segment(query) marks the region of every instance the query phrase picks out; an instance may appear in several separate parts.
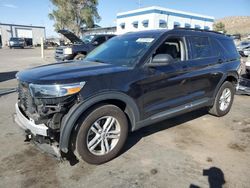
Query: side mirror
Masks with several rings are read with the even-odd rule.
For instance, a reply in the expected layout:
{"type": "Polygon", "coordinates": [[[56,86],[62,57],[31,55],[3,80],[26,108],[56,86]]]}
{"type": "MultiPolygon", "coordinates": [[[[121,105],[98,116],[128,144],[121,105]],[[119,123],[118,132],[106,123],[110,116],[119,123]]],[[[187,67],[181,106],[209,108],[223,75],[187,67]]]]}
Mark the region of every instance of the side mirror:
{"type": "Polygon", "coordinates": [[[92,44],[95,46],[98,46],[99,44],[99,42],[98,41],[94,41],[92,44]]]}
{"type": "Polygon", "coordinates": [[[173,62],[174,60],[172,56],[168,54],[156,54],[158,55],[154,56],[151,62],[152,63],[150,63],[147,65],[151,67],[158,66],[164,66],[169,64],[173,62]]]}

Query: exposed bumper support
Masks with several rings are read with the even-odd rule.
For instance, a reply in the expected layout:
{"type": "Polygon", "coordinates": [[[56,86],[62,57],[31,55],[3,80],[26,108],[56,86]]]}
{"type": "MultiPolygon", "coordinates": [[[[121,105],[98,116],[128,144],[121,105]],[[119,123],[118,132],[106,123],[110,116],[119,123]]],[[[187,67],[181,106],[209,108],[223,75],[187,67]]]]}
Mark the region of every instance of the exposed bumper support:
{"type": "Polygon", "coordinates": [[[49,136],[48,135],[48,127],[44,124],[35,124],[34,121],[28,119],[23,115],[18,106],[18,104],[15,104],[16,114],[14,116],[15,121],[22,129],[26,130],[30,130],[31,133],[35,135],[49,136]]]}

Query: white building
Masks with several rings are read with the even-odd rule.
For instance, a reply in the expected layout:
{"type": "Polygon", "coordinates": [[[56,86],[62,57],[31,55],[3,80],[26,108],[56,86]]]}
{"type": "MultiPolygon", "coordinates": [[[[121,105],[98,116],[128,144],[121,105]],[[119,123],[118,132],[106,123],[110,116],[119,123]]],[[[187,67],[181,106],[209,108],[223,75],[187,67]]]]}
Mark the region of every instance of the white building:
{"type": "Polygon", "coordinates": [[[172,29],[176,27],[180,27],[193,28],[201,29],[212,30],[213,25],[214,21],[214,17],[207,16],[198,14],[181,11],[170,9],[155,6],[151,6],[153,7],[142,8],[126,12],[118,13],[117,16],[117,34],[122,34],[128,32],[157,29],[165,28],[166,29],[172,29]]]}
{"type": "Polygon", "coordinates": [[[0,23],[0,46],[2,45],[3,47],[8,45],[8,41],[9,41],[11,37],[27,38],[32,39],[33,45],[36,45],[41,43],[41,37],[43,38],[47,37],[45,35],[45,27],[41,26],[22,25],[12,24],[0,23]]]}

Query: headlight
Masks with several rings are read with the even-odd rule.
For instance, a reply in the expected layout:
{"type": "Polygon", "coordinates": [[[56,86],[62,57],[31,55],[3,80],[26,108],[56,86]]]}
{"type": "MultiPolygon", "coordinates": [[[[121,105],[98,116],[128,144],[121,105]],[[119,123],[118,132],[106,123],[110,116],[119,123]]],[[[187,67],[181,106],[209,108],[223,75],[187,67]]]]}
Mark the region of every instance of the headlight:
{"type": "Polygon", "coordinates": [[[69,55],[72,54],[72,48],[67,48],[69,47],[66,48],[63,50],[65,55],[69,55]]]}
{"type": "Polygon", "coordinates": [[[81,82],[79,83],[66,84],[58,85],[60,84],[54,85],[43,85],[33,84],[29,84],[30,91],[32,96],[36,98],[50,98],[61,97],[71,95],[77,93],[82,89],[86,82],[81,82]]]}

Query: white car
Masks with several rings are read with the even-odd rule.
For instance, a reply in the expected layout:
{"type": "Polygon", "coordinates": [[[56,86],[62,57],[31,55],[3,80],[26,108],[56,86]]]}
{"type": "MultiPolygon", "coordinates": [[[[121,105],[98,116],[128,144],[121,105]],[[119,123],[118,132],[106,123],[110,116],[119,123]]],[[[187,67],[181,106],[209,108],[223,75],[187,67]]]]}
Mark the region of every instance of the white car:
{"type": "Polygon", "coordinates": [[[243,51],[243,54],[246,56],[250,56],[250,47],[247,47],[249,48],[245,48],[243,51]]]}
{"type": "Polygon", "coordinates": [[[250,56],[245,64],[247,76],[248,74],[250,77],[250,56]]]}

